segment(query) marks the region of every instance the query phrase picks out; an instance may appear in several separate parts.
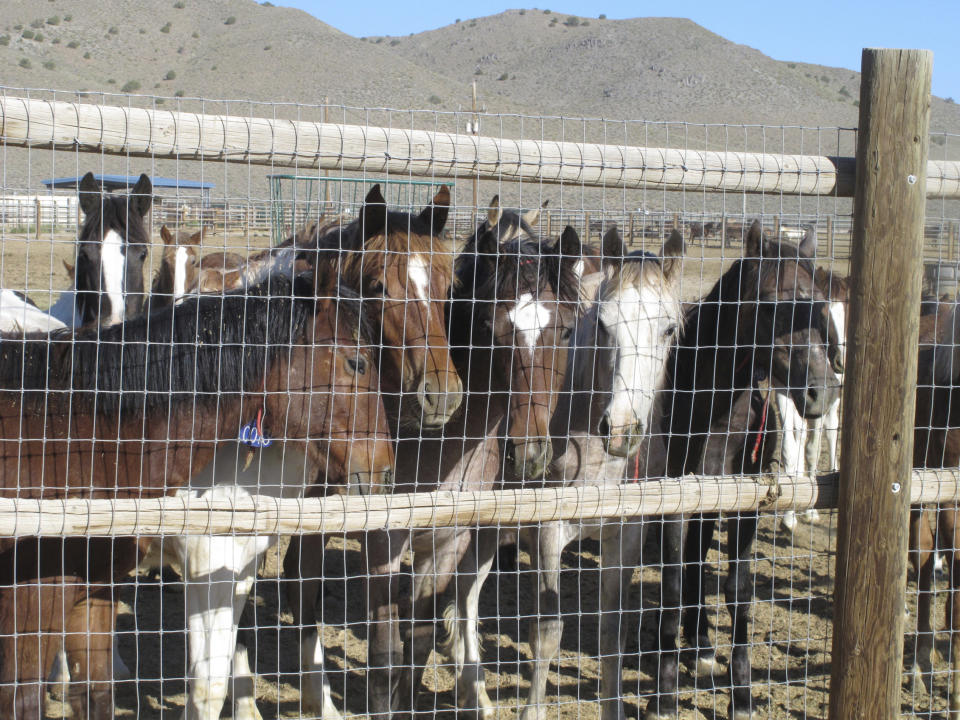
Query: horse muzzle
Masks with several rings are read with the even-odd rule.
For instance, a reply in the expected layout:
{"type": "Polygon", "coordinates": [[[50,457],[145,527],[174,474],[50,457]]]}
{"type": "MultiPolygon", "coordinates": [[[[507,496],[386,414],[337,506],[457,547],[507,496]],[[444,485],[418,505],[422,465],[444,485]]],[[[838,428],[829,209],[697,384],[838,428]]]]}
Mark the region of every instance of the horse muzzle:
{"type": "Polygon", "coordinates": [[[516,442],[508,440],[506,451],[507,460],[512,464],[515,475],[524,480],[534,480],[542,477],[553,457],[552,442],[547,438],[533,438],[528,440],[516,442]]]}
{"type": "Polygon", "coordinates": [[[421,425],[426,429],[438,429],[447,423],[459,408],[462,402],[462,384],[457,376],[454,381],[447,383],[447,388],[442,388],[440,384],[435,378],[426,377],[421,383],[417,391],[417,396],[421,411],[421,425]]]}
{"type": "Polygon", "coordinates": [[[599,423],[598,432],[602,439],[605,451],[612,456],[625,458],[629,457],[637,452],[646,433],[645,423],[637,421],[632,425],[622,425],[611,427],[608,416],[604,414],[599,423]]]}
{"type": "Polygon", "coordinates": [[[347,476],[347,494],[365,496],[373,494],[383,494],[388,493],[393,489],[393,467],[386,467],[378,470],[351,470],[347,476]]]}

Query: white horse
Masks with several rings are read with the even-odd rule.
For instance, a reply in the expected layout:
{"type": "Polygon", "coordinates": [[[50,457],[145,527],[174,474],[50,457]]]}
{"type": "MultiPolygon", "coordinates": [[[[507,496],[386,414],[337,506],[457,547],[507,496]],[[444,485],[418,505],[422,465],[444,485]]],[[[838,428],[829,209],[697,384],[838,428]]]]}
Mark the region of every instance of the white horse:
{"type": "MultiPolygon", "coordinates": [[[[665,474],[665,454],[659,437],[650,437],[656,393],[665,378],[667,362],[682,316],[678,282],[684,243],[676,230],[664,247],[663,258],[637,252],[627,255],[615,227],[604,238],[602,272],[582,277],[583,288],[599,287],[573,336],[565,388],[550,426],[556,455],[547,473],[547,482],[556,486],[620,485],[632,474],[634,459],[642,477],[665,474]]],[[[622,645],[619,616],[642,545],[641,524],[618,520],[602,523],[552,522],[522,529],[539,584],[538,605],[530,626],[532,678],[521,720],[540,720],[547,716],[546,691],[548,665],[557,658],[563,625],[559,604],[560,557],[564,548],[576,539],[598,538],[601,542],[602,594],[601,638],[603,718],[623,718],[620,695],[622,645]]],[[[483,718],[493,717],[480,668],[478,618],[479,589],[488,575],[465,572],[459,575],[455,607],[447,608],[447,650],[454,659],[458,681],[458,705],[477,709],[483,718]]],[[[477,533],[477,543],[496,542],[496,528],[477,533]]]]}

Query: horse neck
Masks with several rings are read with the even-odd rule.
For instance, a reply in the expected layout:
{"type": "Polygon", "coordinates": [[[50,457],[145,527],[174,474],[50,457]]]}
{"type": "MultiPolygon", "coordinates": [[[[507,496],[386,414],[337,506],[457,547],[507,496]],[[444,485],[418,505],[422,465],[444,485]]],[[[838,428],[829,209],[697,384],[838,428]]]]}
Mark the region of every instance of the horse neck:
{"type": "Polygon", "coordinates": [[[597,428],[612,392],[613,372],[603,387],[596,387],[596,368],[598,361],[610,361],[605,355],[616,356],[615,352],[601,352],[598,345],[599,315],[597,306],[593,305],[581,316],[576,332],[572,335],[563,387],[558,399],[552,423],[561,433],[569,431],[587,433],[597,428]]]}

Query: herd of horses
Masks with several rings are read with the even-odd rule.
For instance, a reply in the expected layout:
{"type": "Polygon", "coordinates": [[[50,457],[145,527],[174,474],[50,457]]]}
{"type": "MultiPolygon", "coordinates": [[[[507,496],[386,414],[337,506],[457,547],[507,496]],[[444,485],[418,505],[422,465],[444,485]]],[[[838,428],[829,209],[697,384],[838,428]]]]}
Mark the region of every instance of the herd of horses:
{"type": "MultiPolygon", "coordinates": [[[[684,242],[674,230],[658,255],[628,250],[614,227],[597,248],[584,244],[570,226],[554,239],[539,236],[537,211],[504,210],[496,196],[472,236],[460,242],[444,233],[451,197],[444,186],[418,215],[388,209],[378,186],[371,188],[356,219],[306,227],[276,247],[247,256],[218,252],[200,257],[201,232],[189,237],[163,229],[164,259],[148,294],[143,284],[152,188],[144,175],[128,196],[103,195],[89,173],[78,186],[85,218],[78,237],[71,287],[47,313],[12,290],[0,293],[0,494],[18,498],[147,498],[173,493],[214,496],[413,492],[642,482],[648,478],[759,473],[776,461],[790,472],[816,471],[821,440],[836,464],[847,283],[816,265],[816,232],[795,244],[768,238],[757,221],[747,231],[743,253],[699,302],[683,304],[680,295],[684,242]]],[[[0,538],[0,712],[4,717],[41,718],[46,690],[61,689],[77,719],[113,717],[112,681],[125,672],[115,650],[116,585],[148,556],[177,560],[184,576],[188,639],[188,718],[218,718],[233,678],[252,675],[236,629],[261,556],[277,537],[181,536],[169,538],[0,538]]],[[[537,584],[536,610],[530,622],[531,684],[520,714],[526,720],[545,718],[547,669],[558,653],[563,626],[559,588],[562,550],[577,539],[601,540],[601,710],[604,720],[622,720],[623,608],[648,530],[659,532],[661,577],[656,676],[644,717],[678,717],[681,659],[692,674],[727,675],[730,718],[753,718],[759,701],[751,692],[752,549],[759,516],[754,512],[727,516],[729,571],[723,590],[732,623],[732,650],[726,670],[717,659],[705,597],[705,562],[719,516],[684,516],[643,523],[547,522],[521,529],[537,584]]],[[[360,537],[367,576],[367,713],[378,720],[415,711],[428,654],[446,652],[457,674],[457,705],[487,720],[496,712],[486,690],[479,630],[479,598],[504,538],[496,526],[370,531],[360,537]],[[402,559],[412,551],[413,590],[399,593],[402,559]],[[438,598],[453,595],[447,611],[438,614],[438,598]],[[448,635],[436,648],[440,621],[448,635]]],[[[951,393],[960,385],[960,314],[951,303],[924,319],[918,378],[916,464],[927,468],[960,466],[960,422],[951,393]]],[[[327,720],[340,718],[324,663],[316,609],[326,537],[295,536],[284,559],[289,604],[302,631],[301,692],[303,709],[327,720]]],[[[951,549],[960,542],[956,510],[942,507],[933,526],[919,509],[913,514],[913,536],[920,591],[917,673],[927,683],[931,678],[933,550],[948,550],[951,582],[960,578],[951,549]]],[[[258,718],[252,683],[234,684],[234,718],[258,718]]],[[[953,633],[951,709],[960,710],[960,633],[953,633]]],[[[948,627],[960,629],[960,603],[950,603],[948,627]]]]}

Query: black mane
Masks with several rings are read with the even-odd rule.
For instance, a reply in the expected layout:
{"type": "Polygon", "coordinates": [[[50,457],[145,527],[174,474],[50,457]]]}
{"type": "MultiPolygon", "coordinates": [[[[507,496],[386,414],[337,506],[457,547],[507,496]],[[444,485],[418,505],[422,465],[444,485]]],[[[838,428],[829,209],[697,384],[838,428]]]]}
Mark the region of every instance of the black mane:
{"type": "MultiPolygon", "coordinates": [[[[277,274],[258,285],[234,294],[197,296],[108,328],[93,328],[0,339],[0,391],[24,392],[24,402],[35,408],[71,403],[71,409],[108,415],[135,413],[165,405],[175,399],[197,398],[198,402],[216,402],[219,395],[240,393],[261,387],[268,367],[294,344],[310,343],[309,331],[315,311],[313,276],[290,279],[277,274]]],[[[339,321],[347,323],[363,341],[370,336],[356,295],[348,292],[336,302],[339,321]]]]}

